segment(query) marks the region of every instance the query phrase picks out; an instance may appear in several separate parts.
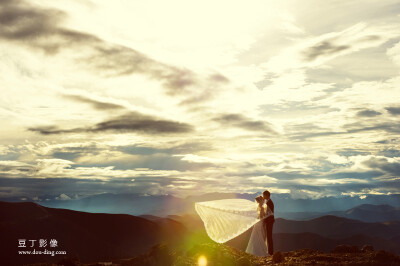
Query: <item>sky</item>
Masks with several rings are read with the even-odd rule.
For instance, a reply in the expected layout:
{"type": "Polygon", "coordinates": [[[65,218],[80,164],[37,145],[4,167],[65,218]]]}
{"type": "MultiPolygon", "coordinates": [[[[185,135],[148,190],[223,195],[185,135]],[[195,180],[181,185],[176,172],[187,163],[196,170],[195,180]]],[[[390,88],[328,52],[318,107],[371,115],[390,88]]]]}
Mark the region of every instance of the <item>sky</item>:
{"type": "Polygon", "coordinates": [[[295,198],[385,195],[400,193],[400,2],[388,0],[273,1],[269,0],[228,1],[151,0],[147,1],[115,0],[0,0],[0,197],[42,198],[46,195],[60,195],[60,199],[78,198],[101,193],[132,193],[185,196],[213,192],[253,193],[267,189],[274,193],[288,193],[295,198]]]}

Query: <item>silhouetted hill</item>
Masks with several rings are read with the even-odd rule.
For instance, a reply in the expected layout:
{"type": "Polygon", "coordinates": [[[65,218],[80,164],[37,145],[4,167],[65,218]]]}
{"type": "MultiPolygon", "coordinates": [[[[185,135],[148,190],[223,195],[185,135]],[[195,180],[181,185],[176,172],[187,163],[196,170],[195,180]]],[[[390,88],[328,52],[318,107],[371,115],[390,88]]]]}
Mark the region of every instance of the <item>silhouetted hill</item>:
{"type": "Polygon", "coordinates": [[[46,261],[58,261],[63,255],[18,255],[17,252],[23,250],[45,250],[39,247],[39,239],[47,239],[48,244],[51,239],[56,239],[59,247],[53,248],[47,246],[47,250],[59,250],[66,251],[68,257],[73,256],[79,257],[81,261],[90,261],[102,259],[130,257],[144,252],[154,244],[166,241],[172,243],[180,241],[186,230],[181,224],[170,219],[162,219],[158,221],[151,221],[146,219],[125,214],[84,213],[84,212],[61,209],[47,208],[31,202],[18,203],[0,202],[0,233],[1,265],[12,265],[9,263],[28,263],[46,261]],[[18,248],[18,239],[26,239],[27,248],[18,248]],[[34,247],[30,247],[32,243],[28,240],[36,240],[34,247]]]}
{"type": "MultiPolygon", "coordinates": [[[[283,251],[289,251],[298,249],[309,248],[326,252],[332,250],[335,246],[343,244],[361,246],[365,244],[372,245],[378,249],[383,249],[400,254],[400,243],[399,239],[400,223],[365,223],[360,221],[347,219],[346,218],[331,216],[322,217],[307,221],[293,221],[277,218],[273,230],[274,247],[278,250],[283,251]]],[[[241,250],[245,250],[250,237],[252,227],[243,234],[227,242],[226,244],[241,250]]]]}
{"type": "MultiPolygon", "coordinates": [[[[17,251],[26,250],[32,250],[33,248],[18,248],[18,239],[36,240],[43,239],[55,239],[59,242],[57,248],[46,248],[50,250],[65,250],[67,258],[76,257],[82,262],[105,261],[125,261],[130,266],[134,262],[153,261],[166,256],[172,261],[179,260],[183,264],[192,261],[197,258],[198,247],[206,244],[212,246],[211,250],[204,250],[215,260],[221,260],[212,249],[218,249],[223,248],[227,253],[225,257],[235,266],[236,260],[245,257],[253,262],[260,262],[260,260],[242,252],[246,248],[252,228],[243,234],[223,245],[218,245],[212,242],[206,234],[202,222],[197,215],[171,215],[166,218],[152,215],[145,215],[139,217],[123,214],[90,213],[61,209],[47,208],[31,202],[17,203],[0,202],[0,232],[2,239],[0,246],[2,251],[0,259],[1,265],[42,262],[46,261],[59,262],[63,255],[18,255],[17,251]],[[154,248],[154,244],[163,242],[168,243],[168,247],[174,250],[170,252],[163,249],[154,248]]],[[[277,218],[274,228],[274,239],[275,251],[288,252],[287,261],[295,261],[295,257],[289,258],[295,250],[307,248],[327,252],[333,250],[336,246],[345,244],[362,246],[366,244],[372,245],[377,249],[383,249],[393,252],[400,253],[399,228],[399,222],[369,223],[333,216],[326,216],[306,221],[293,221],[277,218]]],[[[334,260],[341,260],[335,255],[325,255],[334,260]]],[[[300,254],[306,258],[310,259],[307,254],[300,254]]],[[[262,263],[267,262],[271,259],[265,258],[262,263]]],[[[36,242],[36,250],[40,250],[36,242]]],[[[371,255],[370,259],[377,255],[371,255]]]]}
{"type": "Polygon", "coordinates": [[[277,218],[274,227],[274,233],[296,233],[309,232],[332,238],[340,238],[357,234],[362,234],[370,236],[375,236],[385,238],[392,237],[400,234],[400,223],[368,223],[350,219],[330,215],[317,218],[307,221],[294,221],[277,218]]]}
{"type": "MultiPolygon", "coordinates": [[[[278,235],[281,234],[292,234],[311,233],[323,237],[333,239],[344,239],[349,238],[355,235],[362,235],[371,239],[375,237],[393,242],[396,242],[391,239],[397,239],[400,235],[400,222],[371,223],[367,223],[356,220],[353,220],[345,218],[332,216],[325,216],[306,221],[295,221],[278,218],[275,219],[275,223],[273,229],[274,234],[278,235]]],[[[247,243],[248,238],[250,237],[251,229],[250,229],[242,235],[232,240],[231,241],[234,246],[240,248],[241,242],[247,243]]],[[[351,244],[348,240],[345,244],[351,244]]],[[[301,245],[297,248],[303,248],[301,245]]],[[[318,249],[318,247],[313,247],[314,249],[318,249]]],[[[299,243],[303,243],[301,240],[299,243]]],[[[289,250],[285,248],[284,250],[289,250]]]]}

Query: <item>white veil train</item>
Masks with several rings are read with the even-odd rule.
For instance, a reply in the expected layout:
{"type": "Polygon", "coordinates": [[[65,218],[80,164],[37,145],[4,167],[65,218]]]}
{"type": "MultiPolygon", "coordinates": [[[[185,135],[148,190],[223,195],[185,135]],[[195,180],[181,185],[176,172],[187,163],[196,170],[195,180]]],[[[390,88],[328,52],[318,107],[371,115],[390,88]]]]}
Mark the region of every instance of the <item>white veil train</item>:
{"type": "Polygon", "coordinates": [[[204,223],[207,234],[213,240],[218,243],[223,243],[243,233],[259,221],[258,217],[257,208],[258,204],[252,201],[243,199],[224,199],[222,200],[218,200],[195,203],[195,208],[198,214],[204,223]]]}

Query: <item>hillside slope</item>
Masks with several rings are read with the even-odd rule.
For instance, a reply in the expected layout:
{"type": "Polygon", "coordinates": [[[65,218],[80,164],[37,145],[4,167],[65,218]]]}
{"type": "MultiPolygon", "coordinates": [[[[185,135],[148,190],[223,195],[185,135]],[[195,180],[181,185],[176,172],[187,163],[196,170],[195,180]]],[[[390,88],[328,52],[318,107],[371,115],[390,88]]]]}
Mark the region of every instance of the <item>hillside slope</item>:
{"type": "MultiPolygon", "coordinates": [[[[144,252],[153,245],[164,241],[172,243],[179,240],[184,235],[186,230],[181,224],[169,219],[164,219],[159,222],[124,214],[88,213],[62,209],[56,209],[44,207],[32,202],[16,203],[0,202],[0,233],[1,237],[0,246],[1,251],[0,258],[2,262],[9,262],[28,263],[44,261],[57,261],[62,255],[51,256],[47,255],[16,255],[19,250],[44,250],[39,247],[39,239],[47,239],[48,244],[51,239],[56,239],[59,245],[52,250],[66,251],[68,256],[77,256],[83,261],[92,261],[100,258],[104,259],[130,257],[144,252]],[[26,239],[26,248],[18,247],[18,239],[26,239]],[[36,240],[31,248],[32,242],[28,240],[36,240]]],[[[48,250],[52,249],[47,245],[48,250]]]]}

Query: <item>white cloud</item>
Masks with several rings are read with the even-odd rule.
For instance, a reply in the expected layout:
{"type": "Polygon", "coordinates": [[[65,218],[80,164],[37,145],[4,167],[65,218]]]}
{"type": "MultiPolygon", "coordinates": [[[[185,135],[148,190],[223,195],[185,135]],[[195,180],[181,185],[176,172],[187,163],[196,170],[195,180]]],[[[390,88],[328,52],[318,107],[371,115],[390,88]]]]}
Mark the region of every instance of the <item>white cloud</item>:
{"type": "Polygon", "coordinates": [[[331,196],[329,193],[328,195],[326,191],[319,192],[303,189],[291,189],[291,197],[294,199],[306,199],[310,198],[312,199],[316,199],[324,197],[331,196]]]}
{"type": "Polygon", "coordinates": [[[294,45],[281,51],[281,53],[273,57],[267,62],[260,66],[267,72],[278,73],[284,73],[289,70],[293,69],[308,68],[313,68],[322,66],[329,61],[337,57],[356,52],[361,50],[380,46],[389,40],[398,37],[399,33],[395,26],[389,26],[385,25],[379,26],[368,25],[367,23],[358,23],[341,31],[331,32],[315,37],[310,37],[298,40],[294,45]]]}
{"type": "Polygon", "coordinates": [[[213,158],[202,156],[197,155],[193,154],[187,154],[183,155],[173,155],[177,157],[182,157],[181,160],[186,161],[200,163],[218,163],[216,164],[223,163],[229,163],[230,161],[230,160],[222,158],[213,158]]]}
{"type": "Polygon", "coordinates": [[[387,50],[387,54],[392,61],[397,65],[400,66],[400,42],[398,42],[392,47],[387,50]]]}
{"type": "Polygon", "coordinates": [[[254,183],[259,184],[264,184],[277,183],[278,181],[278,179],[269,176],[264,175],[260,176],[256,176],[247,178],[254,183]]]}
{"type": "Polygon", "coordinates": [[[334,154],[330,155],[329,156],[327,159],[331,162],[337,164],[346,164],[348,162],[348,158],[344,156],[341,156],[334,154]]]}

